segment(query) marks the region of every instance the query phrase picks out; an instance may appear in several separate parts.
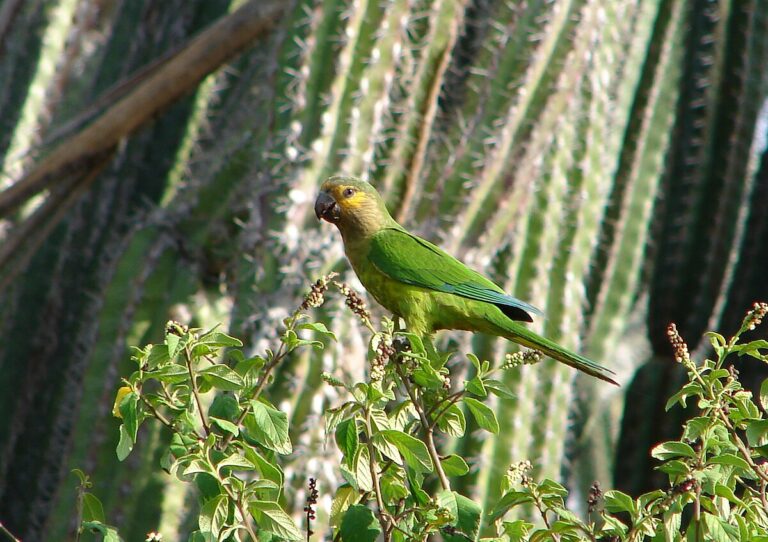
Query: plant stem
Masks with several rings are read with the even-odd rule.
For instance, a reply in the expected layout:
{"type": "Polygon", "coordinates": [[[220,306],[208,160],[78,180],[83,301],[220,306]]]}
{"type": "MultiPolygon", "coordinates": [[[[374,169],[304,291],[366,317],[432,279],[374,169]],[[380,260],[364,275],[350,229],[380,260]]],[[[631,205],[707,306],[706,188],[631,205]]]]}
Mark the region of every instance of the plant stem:
{"type": "Polygon", "coordinates": [[[191,353],[188,348],[185,347],[185,359],[191,383],[191,387],[199,412],[201,420],[206,436],[210,435],[210,431],[203,408],[191,363],[191,353]]]}
{"type": "Polygon", "coordinates": [[[423,429],[428,452],[432,460],[443,490],[450,490],[450,484],[448,479],[443,470],[437,450],[434,442],[433,427],[425,413],[423,406],[418,400],[414,391],[409,384],[407,376],[403,373],[401,364],[396,362],[396,370],[411,401],[419,416],[423,429]]]}
{"type": "Polygon", "coordinates": [[[369,467],[372,478],[378,510],[379,519],[382,529],[385,542],[390,541],[390,521],[385,507],[383,501],[379,478],[379,474],[377,471],[377,463],[375,457],[375,448],[372,441],[373,432],[370,415],[370,410],[366,410],[366,415],[365,420],[367,435],[367,445],[369,453],[369,467]]]}

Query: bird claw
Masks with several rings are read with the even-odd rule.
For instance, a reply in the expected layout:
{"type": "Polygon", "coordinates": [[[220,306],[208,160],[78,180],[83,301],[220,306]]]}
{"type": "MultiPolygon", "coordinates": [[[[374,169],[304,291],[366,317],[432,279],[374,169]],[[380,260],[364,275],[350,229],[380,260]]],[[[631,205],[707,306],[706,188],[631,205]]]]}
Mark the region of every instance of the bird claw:
{"type": "Polygon", "coordinates": [[[392,345],[395,350],[397,354],[408,351],[411,351],[411,345],[409,339],[405,337],[399,336],[395,336],[392,341],[392,345]]]}

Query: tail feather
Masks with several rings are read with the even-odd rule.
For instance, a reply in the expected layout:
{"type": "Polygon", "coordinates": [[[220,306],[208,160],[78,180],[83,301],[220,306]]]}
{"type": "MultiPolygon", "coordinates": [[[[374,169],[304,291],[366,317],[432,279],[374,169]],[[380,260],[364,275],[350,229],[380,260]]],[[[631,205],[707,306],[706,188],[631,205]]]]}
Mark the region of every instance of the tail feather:
{"type": "Polygon", "coordinates": [[[543,337],[515,322],[504,322],[501,335],[512,341],[532,349],[538,350],[557,361],[563,363],[590,375],[617,386],[620,385],[609,375],[615,375],[614,372],[576,353],[572,352],[550,340],[543,337]]]}

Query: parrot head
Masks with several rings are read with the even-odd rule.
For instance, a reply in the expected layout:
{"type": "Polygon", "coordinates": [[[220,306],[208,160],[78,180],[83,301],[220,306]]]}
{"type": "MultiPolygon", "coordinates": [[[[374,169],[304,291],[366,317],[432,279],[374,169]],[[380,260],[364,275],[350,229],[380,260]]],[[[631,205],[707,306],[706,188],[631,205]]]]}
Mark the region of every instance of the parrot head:
{"type": "Polygon", "coordinates": [[[318,219],[322,219],[337,226],[343,232],[366,234],[374,232],[393,221],[386,208],[384,201],[376,190],[370,183],[352,177],[334,176],[325,181],[322,185],[314,206],[315,213],[318,219]]]}

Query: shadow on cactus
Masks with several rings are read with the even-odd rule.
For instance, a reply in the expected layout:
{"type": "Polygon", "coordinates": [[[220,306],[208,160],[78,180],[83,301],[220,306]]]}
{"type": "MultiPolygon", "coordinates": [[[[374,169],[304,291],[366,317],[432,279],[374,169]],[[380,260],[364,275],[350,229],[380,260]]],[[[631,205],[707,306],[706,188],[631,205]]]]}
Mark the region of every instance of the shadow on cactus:
{"type": "MultiPolygon", "coordinates": [[[[728,340],[715,333],[708,334],[718,357],[696,365],[673,324],[668,329],[677,361],[688,371],[688,381],[667,405],[697,401],[698,414],[686,422],[679,440],[659,444],[651,452],[670,481],[667,486],[634,498],[618,491],[602,491],[595,482],[581,514],[566,508],[567,488],[552,480],[535,481],[530,475],[531,463],[524,458],[500,467],[501,498],[489,509],[483,511],[470,494],[455,492],[450,485],[471,470],[464,457],[443,451],[443,437],[460,437],[465,433],[469,414],[481,429],[495,434],[500,427],[487,402],[490,396],[509,397],[510,391],[495,375],[541,358],[536,351],[511,355],[498,367],[467,354],[476,372],[471,379],[456,383],[446,365],[452,354],[430,351],[418,336],[401,330],[388,318],[376,327],[361,297],[331,274],[318,280],[297,310],[285,320],[278,347],[248,358],[240,349],[241,341],[216,330],[203,332],[169,321],[164,342],[133,350],[137,369],[117,392],[114,414],[122,419],[117,455],[123,460],[132,450],[144,420],[156,420],[172,433],[171,443],[159,466],[169,474],[198,488],[197,528],[188,540],[311,540],[331,535],[338,541],[424,540],[436,534],[446,540],[640,540],[653,537],[726,540],[733,539],[764,540],[768,522],[768,418],[768,380],[763,383],[758,403],[742,388],[731,362],[751,358],[768,362],[768,341],[738,342],[741,334],[758,325],[768,312],[768,304],[755,304],[736,335],[728,340]],[[323,373],[323,380],[341,393],[339,403],[325,411],[325,432],[338,449],[337,484],[330,488],[311,477],[303,512],[286,508],[283,466],[292,460],[287,416],[263,396],[279,363],[301,348],[323,348],[336,337],[324,324],[311,321],[307,312],[323,303],[329,288],[340,291],[349,307],[370,332],[368,378],[354,384],[337,375],[323,373]],[[330,507],[318,497],[333,494],[330,507]]],[[[120,540],[116,529],[105,523],[104,514],[86,475],[80,472],[78,536],[97,531],[107,540],[120,540]]]]}

